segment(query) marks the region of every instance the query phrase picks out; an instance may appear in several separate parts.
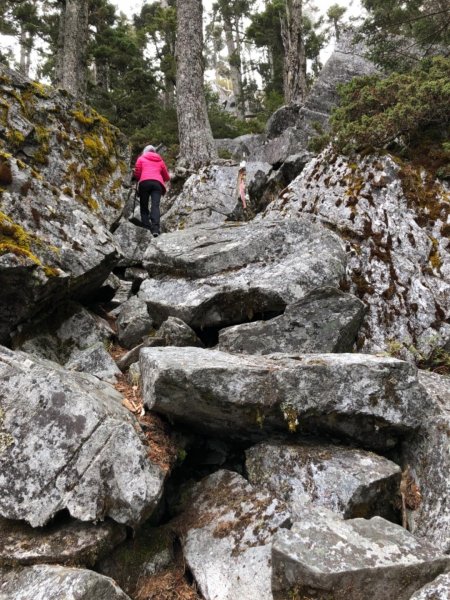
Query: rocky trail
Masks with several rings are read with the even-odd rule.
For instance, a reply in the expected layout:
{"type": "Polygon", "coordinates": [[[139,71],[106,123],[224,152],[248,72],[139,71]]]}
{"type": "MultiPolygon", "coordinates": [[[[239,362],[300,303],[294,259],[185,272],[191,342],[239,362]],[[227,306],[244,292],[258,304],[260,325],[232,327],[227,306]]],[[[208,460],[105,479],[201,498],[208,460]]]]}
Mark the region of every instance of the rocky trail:
{"type": "Polygon", "coordinates": [[[446,185],[434,181],[432,206],[405,194],[404,168],[389,157],[364,157],[356,165],[328,150],[315,158],[306,149],[318,114],[324,123],[336,99],[336,84],[374,68],[344,46],[333,55],[302,109],[281,109],[273,116],[264,135],[217,142],[234,156],[188,177],[166,200],[162,235],[157,238],[131,223],[132,205],[121,185],[128,158],[126,142],[97,112],[8,71],[0,79],[5,108],[0,161],[0,600],[367,600],[447,600],[450,596],[450,379],[442,368],[436,372],[418,370],[412,356],[450,351],[450,260],[448,230],[450,207],[446,185]],[[235,192],[238,159],[246,152],[249,211],[244,213],[235,192]]]}

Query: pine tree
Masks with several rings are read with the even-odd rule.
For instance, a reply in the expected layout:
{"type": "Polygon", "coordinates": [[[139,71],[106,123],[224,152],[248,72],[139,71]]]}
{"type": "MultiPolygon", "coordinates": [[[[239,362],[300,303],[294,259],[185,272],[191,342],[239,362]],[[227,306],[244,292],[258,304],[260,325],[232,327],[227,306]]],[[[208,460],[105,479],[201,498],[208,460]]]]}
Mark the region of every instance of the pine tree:
{"type": "Polygon", "coordinates": [[[177,29],[176,50],[177,72],[177,109],[180,145],[180,165],[187,168],[197,168],[217,157],[217,153],[209,123],[203,85],[203,74],[204,70],[203,51],[202,0],[177,0],[177,29]]]}

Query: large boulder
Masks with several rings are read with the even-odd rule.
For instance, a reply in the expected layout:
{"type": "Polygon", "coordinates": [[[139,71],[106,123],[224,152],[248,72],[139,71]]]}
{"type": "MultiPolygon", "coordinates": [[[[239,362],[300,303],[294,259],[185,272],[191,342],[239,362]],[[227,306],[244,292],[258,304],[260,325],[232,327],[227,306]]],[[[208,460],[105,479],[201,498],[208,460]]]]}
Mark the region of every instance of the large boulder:
{"type": "Polygon", "coordinates": [[[0,343],[7,342],[10,333],[15,327],[43,309],[65,297],[80,297],[89,293],[101,284],[118,260],[119,249],[109,231],[110,225],[119,218],[123,204],[121,181],[127,168],[128,148],[124,136],[95,111],[75,101],[71,96],[33,82],[16,73],[3,68],[0,83],[4,120],[0,133],[0,181],[1,191],[0,232],[0,286],[3,291],[0,301],[0,343]]]}
{"type": "Polygon", "coordinates": [[[286,502],[295,518],[301,519],[305,505],[311,504],[328,509],[345,518],[369,518],[376,515],[391,518],[395,518],[394,501],[398,500],[401,468],[393,462],[369,452],[353,448],[338,446],[323,442],[313,443],[284,444],[271,442],[263,442],[246,450],[246,468],[249,480],[255,486],[263,486],[286,502]]]}
{"type": "Polygon", "coordinates": [[[86,569],[79,569],[59,566],[45,565],[38,565],[9,571],[0,571],[0,600],[127,600],[131,600],[117,585],[112,579],[86,569]]]}
{"type": "Polygon", "coordinates": [[[103,556],[110,553],[126,536],[125,527],[109,521],[99,524],[85,523],[72,520],[62,523],[54,523],[44,528],[33,528],[23,522],[11,521],[0,519],[0,566],[6,566],[29,565],[42,563],[49,564],[63,564],[67,566],[84,566],[91,567],[103,556]]]}
{"type": "Polygon", "coordinates": [[[244,324],[222,329],[219,334],[219,349],[232,352],[242,352],[248,354],[268,354],[276,352],[293,353],[321,353],[352,352],[365,312],[365,306],[358,298],[331,287],[316,289],[305,295],[303,299],[288,306],[282,315],[267,321],[261,321],[244,324]]]}
{"type": "Polygon", "coordinates": [[[44,525],[55,515],[65,509],[74,517],[84,521],[97,521],[109,516],[117,522],[134,525],[140,522],[152,512],[161,496],[164,477],[163,470],[148,459],[148,451],[137,431],[138,426],[131,414],[123,407],[121,395],[108,385],[89,375],[67,371],[58,365],[20,352],[14,352],[2,347],[0,353],[0,517],[25,520],[34,527],[44,525]]]}
{"type": "Polygon", "coordinates": [[[120,372],[106,348],[115,333],[106,321],[76,303],[70,302],[59,307],[44,320],[35,322],[13,337],[12,344],[14,349],[24,351],[32,355],[57,362],[68,369],[86,372],[106,381],[114,383],[120,372]]]}
{"type": "Polygon", "coordinates": [[[368,307],[368,313],[358,341],[358,348],[366,352],[390,351],[396,352],[413,347],[416,353],[426,355],[435,347],[447,347],[450,342],[450,254],[448,246],[448,221],[450,210],[447,186],[435,180],[431,173],[401,163],[388,155],[381,157],[368,156],[355,161],[335,155],[328,149],[309,164],[283,195],[269,206],[263,220],[269,225],[271,219],[291,218],[310,213],[342,236],[348,249],[347,279],[340,284],[342,288],[358,296],[368,307]]]}
{"type": "Polygon", "coordinates": [[[409,600],[412,594],[423,585],[450,568],[450,557],[442,555],[434,546],[418,540],[403,528],[378,517],[345,521],[331,515],[319,516],[312,514],[293,524],[291,531],[281,530],[275,534],[272,555],[274,600],[309,597],[327,600],[365,600],[369,597],[373,600],[409,600]]]}
{"type": "Polygon", "coordinates": [[[144,255],[148,247],[153,242],[153,237],[151,231],[142,227],[136,225],[124,219],[114,231],[113,235],[115,242],[119,245],[122,255],[118,264],[121,267],[130,267],[142,265],[144,255]]]}
{"type": "Polygon", "coordinates": [[[267,436],[268,432],[279,431],[283,432],[330,431],[358,441],[364,446],[384,449],[394,446],[403,435],[414,432],[420,425],[429,400],[418,382],[415,367],[409,363],[390,358],[356,354],[334,354],[249,356],[196,348],[142,348],[140,356],[144,403],[148,408],[167,415],[172,419],[185,423],[198,430],[221,435],[248,438],[254,436],[267,436]]]}
{"type": "MultiPolygon", "coordinates": [[[[206,223],[222,223],[227,220],[238,221],[244,221],[245,217],[241,200],[239,196],[238,181],[239,166],[221,165],[215,164],[204,168],[189,177],[180,193],[170,208],[162,217],[162,226],[165,231],[171,231],[175,229],[182,229],[206,223]]],[[[249,208],[257,204],[268,177],[272,169],[271,165],[261,162],[248,162],[246,172],[246,188],[255,192],[249,200],[249,208]]]]}
{"type": "Polygon", "coordinates": [[[142,283],[139,294],[146,302],[150,313],[156,322],[162,322],[169,316],[178,317],[194,328],[219,327],[245,322],[258,315],[282,313],[287,304],[300,299],[310,290],[327,285],[336,286],[344,273],[346,257],[341,244],[333,233],[307,220],[274,221],[270,224],[217,225],[205,225],[165,235],[147,250],[144,263],[151,277],[142,283]]]}
{"type": "Polygon", "coordinates": [[[446,553],[450,553],[450,480],[449,476],[450,468],[450,377],[421,371],[419,380],[426,390],[431,402],[423,412],[421,427],[417,435],[403,444],[403,459],[405,464],[406,476],[404,499],[409,529],[418,537],[428,540],[446,553]]]}
{"type": "Polygon", "coordinates": [[[274,533],[281,527],[289,523],[289,514],[281,502],[265,491],[258,491],[239,475],[228,471],[218,471],[197,485],[187,503],[187,510],[182,515],[180,521],[184,557],[205,600],[272,600],[271,585],[271,543],[274,533]]]}
{"type": "Polygon", "coordinates": [[[122,346],[130,349],[142,342],[143,337],[149,334],[152,329],[153,321],[148,312],[147,305],[143,299],[137,296],[130,296],[132,297],[121,305],[117,321],[118,339],[122,346]]]}

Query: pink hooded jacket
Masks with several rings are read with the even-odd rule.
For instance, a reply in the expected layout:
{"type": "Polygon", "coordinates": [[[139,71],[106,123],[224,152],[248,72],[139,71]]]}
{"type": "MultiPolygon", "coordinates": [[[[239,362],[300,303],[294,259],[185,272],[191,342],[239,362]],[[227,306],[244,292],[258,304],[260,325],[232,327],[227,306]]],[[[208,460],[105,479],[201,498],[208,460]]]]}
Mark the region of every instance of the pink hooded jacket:
{"type": "Polygon", "coordinates": [[[150,151],[142,155],[137,159],[134,171],[134,175],[138,182],[146,180],[151,180],[158,181],[162,186],[165,194],[166,188],[165,183],[169,181],[170,177],[166,166],[162,158],[155,152],[150,151]]]}

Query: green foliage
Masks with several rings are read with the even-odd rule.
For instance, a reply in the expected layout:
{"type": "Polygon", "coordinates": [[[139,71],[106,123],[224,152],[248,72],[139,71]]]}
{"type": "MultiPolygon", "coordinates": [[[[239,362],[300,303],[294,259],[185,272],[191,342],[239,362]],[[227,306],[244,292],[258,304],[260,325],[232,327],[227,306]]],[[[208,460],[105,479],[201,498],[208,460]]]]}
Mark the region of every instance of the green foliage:
{"type": "Polygon", "coordinates": [[[213,93],[209,87],[206,87],[205,93],[208,109],[208,114],[214,138],[231,138],[250,133],[258,133],[262,131],[264,126],[259,119],[241,120],[222,109],[219,103],[217,95],[213,93]]]}
{"type": "Polygon", "coordinates": [[[448,141],[450,94],[450,59],[436,56],[408,74],[394,73],[386,78],[371,76],[353,79],[350,83],[341,87],[341,106],[334,110],[330,121],[332,130],[330,138],[338,151],[345,153],[381,150],[394,147],[398,151],[406,151],[426,140],[434,140],[441,143],[448,141]]]}
{"type": "Polygon", "coordinates": [[[442,0],[405,0],[401,2],[393,2],[389,0],[362,0],[362,5],[369,12],[362,29],[362,37],[369,45],[371,49],[371,58],[377,63],[386,68],[399,71],[408,70],[422,58],[441,52],[444,48],[448,48],[450,41],[450,4],[442,0]]]}

